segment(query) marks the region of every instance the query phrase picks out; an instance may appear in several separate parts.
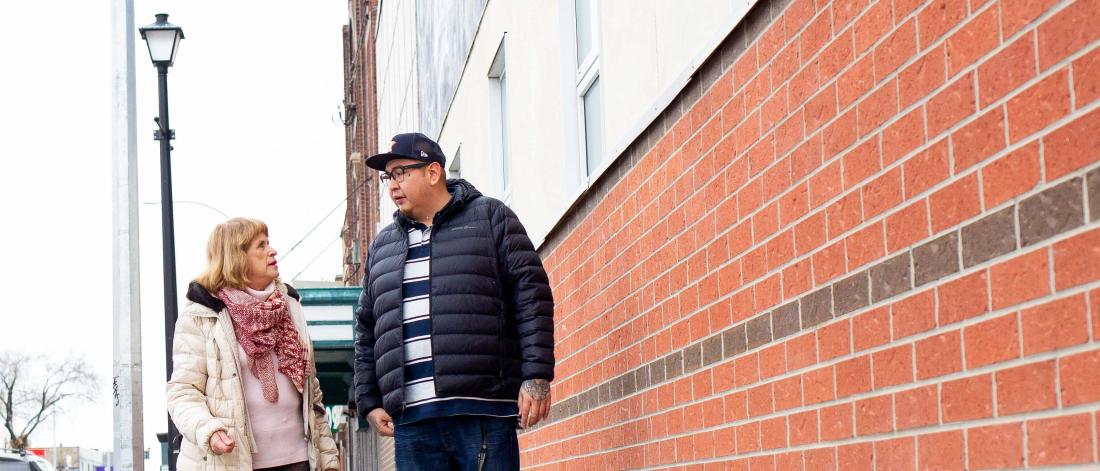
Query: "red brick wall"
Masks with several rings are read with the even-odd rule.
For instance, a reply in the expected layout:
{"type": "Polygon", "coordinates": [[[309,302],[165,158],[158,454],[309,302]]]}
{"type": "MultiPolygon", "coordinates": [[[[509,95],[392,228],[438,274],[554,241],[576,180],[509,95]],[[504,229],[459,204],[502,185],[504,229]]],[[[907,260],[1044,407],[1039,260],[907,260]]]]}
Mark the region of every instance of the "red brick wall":
{"type": "Polygon", "coordinates": [[[664,114],[638,139],[550,237],[543,253],[557,300],[557,376],[551,420],[521,436],[524,466],[534,469],[962,469],[1096,463],[1100,376],[1100,0],[761,0],[664,114]]]}

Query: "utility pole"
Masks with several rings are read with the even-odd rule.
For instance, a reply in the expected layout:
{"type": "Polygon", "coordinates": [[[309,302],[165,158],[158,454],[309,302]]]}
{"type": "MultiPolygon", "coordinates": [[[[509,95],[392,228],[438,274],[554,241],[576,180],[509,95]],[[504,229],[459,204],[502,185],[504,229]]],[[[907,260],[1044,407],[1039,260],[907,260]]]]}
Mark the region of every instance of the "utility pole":
{"type": "Polygon", "coordinates": [[[144,471],[140,302],[137,163],[135,68],[133,0],[112,0],[111,5],[111,38],[112,184],[113,222],[112,227],[113,261],[112,277],[113,293],[113,418],[114,422],[113,463],[116,471],[144,471]]]}

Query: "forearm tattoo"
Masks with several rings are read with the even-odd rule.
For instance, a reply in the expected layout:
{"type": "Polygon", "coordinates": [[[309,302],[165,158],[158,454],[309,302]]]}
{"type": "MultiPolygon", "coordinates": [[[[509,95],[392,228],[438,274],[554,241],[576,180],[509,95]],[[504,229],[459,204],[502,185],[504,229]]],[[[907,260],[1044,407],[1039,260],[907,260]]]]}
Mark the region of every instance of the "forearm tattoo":
{"type": "Polygon", "coordinates": [[[523,383],[523,390],[531,397],[536,400],[543,400],[548,397],[550,390],[550,384],[548,380],[542,379],[531,379],[533,380],[528,380],[523,383]]]}

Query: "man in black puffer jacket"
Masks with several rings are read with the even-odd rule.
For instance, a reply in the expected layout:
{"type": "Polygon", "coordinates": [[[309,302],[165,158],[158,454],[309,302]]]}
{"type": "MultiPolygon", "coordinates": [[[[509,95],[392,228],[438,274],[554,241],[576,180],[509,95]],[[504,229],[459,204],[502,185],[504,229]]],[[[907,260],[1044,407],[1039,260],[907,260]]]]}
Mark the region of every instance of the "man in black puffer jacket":
{"type": "Polygon", "coordinates": [[[356,317],[355,380],[357,408],[382,435],[394,435],[398,469],[519,469],[519,453],[515,427],[530,427],[547,416],[551,403],[549,384],[554,375],[553,302],[548,279],[538,255],[517,216],[502,202],[482,195],[467,181],[445,179],[445,157],[437,144],[420,133],[395,135],[389,152],[367,158],[366,165],[377,170],[398,210],[394,222],[381,231],[369,248],[363,286],[356,317]]]}

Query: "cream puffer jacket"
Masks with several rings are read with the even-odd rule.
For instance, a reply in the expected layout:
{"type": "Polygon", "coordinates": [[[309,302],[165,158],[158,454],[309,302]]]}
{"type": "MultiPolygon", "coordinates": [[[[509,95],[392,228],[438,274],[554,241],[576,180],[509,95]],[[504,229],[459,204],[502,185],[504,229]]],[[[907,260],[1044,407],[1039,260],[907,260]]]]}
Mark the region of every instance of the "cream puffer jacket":
{"type": "MultiPolygon", "coordinates": [[[[247,373],[247,368],[242,369],[237,357],[238,345],[228,311],[222,302],[197,283],[192,283],[188,291],[188,301],[176,322],[173,347],[173,373],[167,385],[167,406],[173,421],[183,438],[176,468],[181,471],[204,471],[209,470],[252,471],[252,454],[256,447],[244,401],[243,385],[239,375],[247,373]],[[213,454],[209,446],[210,437],[218,430],[224,431],[236,442],[233,451],[220,455],[213,454]]],[[[276,287],[286,296],[290,313],[305,348],[308,364],[302,411],[305,425],[304,435],[310,439],[309,462],[311,470],[324,471],[339,469],[336,445],[331,434],[314,361],[314,354],[297,294],[291,287],[279,282],[276,287]]]]}

